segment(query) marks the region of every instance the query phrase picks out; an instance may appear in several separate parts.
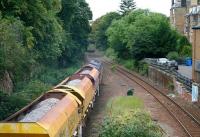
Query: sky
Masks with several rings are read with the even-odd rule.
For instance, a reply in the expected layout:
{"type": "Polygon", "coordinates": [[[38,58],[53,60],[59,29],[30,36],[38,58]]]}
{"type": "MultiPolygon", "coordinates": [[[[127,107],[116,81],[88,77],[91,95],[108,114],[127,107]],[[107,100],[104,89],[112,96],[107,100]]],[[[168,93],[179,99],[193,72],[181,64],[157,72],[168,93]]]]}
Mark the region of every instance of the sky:
{"type": "MultiPolygon", "coordinates": [[[[119,7],[121,0],[86,0],[90,6],[91,9],[93,13],[93,20],[94,20],[109,12],[114,11],[120,10],[119,9],[119,7]]],[[[152,10],[150,11],[158,12],[162,13],[168,16],[170,15],[171,0],[135,0],[137,8],[148,9],[152,10]]]]}

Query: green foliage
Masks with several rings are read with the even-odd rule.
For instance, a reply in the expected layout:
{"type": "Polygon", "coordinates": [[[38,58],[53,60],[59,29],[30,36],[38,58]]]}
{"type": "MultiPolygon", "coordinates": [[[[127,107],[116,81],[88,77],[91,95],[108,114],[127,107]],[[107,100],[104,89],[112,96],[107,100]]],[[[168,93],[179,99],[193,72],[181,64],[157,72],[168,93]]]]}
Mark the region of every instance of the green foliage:
{"type": "Polygon", "coordinates": [[[192,57],[192,46],[190,45],[187,45],[183,46],[183,47],[180,52],[180,55],[183,57],[192,57]]]}
{"type": "MultiPolygon", "coordinates": [[[[24,46],[23,47],[23,43],[26,43],[27,41],[26,37],[22,34],[25,32],[29,33],[28,29],[27,31],[22,23],[22,22],[12,17],[11,18],[1,19],[0,20],[0,42],[1,40],[0,47],[0,73],[4,73],[4,71],[12,72],[12,73],[15,77],[15,79],[18,79],[24,77],[28,74],[29,74],[31,70],[30,65],[34,63],[34,61],[30,54],[28,54],[30,48],[28,48],[28,45],[24,46]],[[25,71],[26,73],[23,72],[25,71]]],[[[29,36],[28,40],[30,38],[29,36]]]]}
{"type": "MultiPolygon", "coordinates": [[[[89,23],[89,21],[92,17],[92,13],[88,5],[85,0],[13,0],[1,0],[0,5],[0,77],[6,72],[8,72],[14,84],[14,90],[21,99],[30,101],[45,91],[65,78],[69,73],[74,72],[75,66],[69,70],[65,68],[81,60],[88,45],[88,36],[91,30],[89,23]]],[[[12,94],[8,100],[8,104],[11,103],[10,98],[14,98],[12,94]]],[[[17,110],[19,108],[16,104],[17,110]]],[[[8,111],[4,111],[10,113],[8,111]]]]}
{"type": "Polygon", "coordinates": [[[115,51],[117,54],[119,58],[127,59],[128,58],[134,58],[138,60],[148,57],[162,57],[163,55],[167,55],[168,52],[173,50],[176,45],[176,32],[173,30],[171,28],[167,17],[161,14],[149,12],[148,10],[137,10],[135,11],[130,13],[119,20],[113,22],[112,24],[107,31],[108,41],[110,45],[115,51]]]}
{"type": "Polygon", "coordinates": [[[171,51],[173,52],[169,52],[167,55],[167,58],[170,60],[177,60],[179,58],[179,54],[175,51],[171,51]]]}
{"type": "Polygon", "coordinates": [[[46,1],[40,0],[29,0],[31,1],[23,0],[19,1],[13,0],[2,0],[0,3],[0,39],[1,43],[0,48],[0,73],[7,71],[13,76],[12,79],[15,83],[21,80],[25,80],[29,79],[31,72],[34,71],[34,66],[40,64],[52,65],[53,64],[58,64],[65,67],[69,64],[78,60],[82,57],[85,50],[87,46],[87,41],[90,30],[89,22],[88,20],[92,18],[92,14],[88,5],[84,0],[63,0],[59,1],[55,0],[46,1]]]}
{"type": "Polygon", "coordinates": [[[113,98],[110,100],[109,101],[107,105],[107,113],[111,114],[111,115],[115,114],[113,115],[120,113],[136,109],[140,109],[141,107],[141,110],[144,106],[144,105],[141,99],[138,98],[133,96],[124,96],[122,97],[117,97],[113,98]]]}
{"type": "Polygon", "coordinates": [[[161,128],[152,121],[150,116],[148,113],[141,110],[144,106],[143,107],[143,102],[139,99],[135,97],[118,97],[109,101],[108,106],[108,113],[105,119],[100,132],[100,137],[159,137],[163,136],[161,128]]]}
{"type": "Polygon", "coordinates": [[[176,34],[178,35],[177,38],[177,43],[176,50],[180,53],[182,49],[185,45],[191,45],[187,38],[186,37],[181,35],[182,34],[176,34]]]}
{"type": "Polygon", "coordinates": [[[134,70],[135,68],[135,60],[130,59],[128,60],[120,60],[120,63],[126,68],[130,70],[134,70]]]}
{"type": "Polygon", "coordinates": [[[140,61],[139,64],[138,70],[140,74],[144,76],[148,76],[149,65],[145,62],[144,61],[140,61]]]}
{"type": "Polygon", "coordinates": [[[174,91],[175,87],[173,82],[169,82],[168,85],[168,90],[170,91],[174,91]]]}
{"type": "Polygon", "coordinates": [[[114,73],[117,67],[117,65],[115,64],[111,66],[111,69],[114,73]]]}
{"type": "Polygon", "coordinates": [[[106,31],[111,24],[113,20],[116,20],[120,18],[120,15],[118,13],[114,12],[110,12],[96,20],[92,25],[92,32],[90,36],[91,41],[94,43],[95,43],[96,47],[102,50],[106,50],[108,47],[106,32],[106,31]]]}
{"type": "Polygon", "coordinates": [[[24,85],[26,86],[22,88],[25,88],[19,92],[15,93],[16,95],[21,97],[21,99],[25,99],[29,101],[29,102],[35,99],[41,95],[43,93],[47,91],[51,88],[51,85],[47,84],[44,83],[38,80],[34,80],[30,81],[27,85],[24,85]]]}
{"type": "Polygon", "coordinates": [[[152,121],[150,115],[144,112],[140,111],[133,111],[135,112],[125,113],[121,113],[118,115],[112,116],[105,118],[100,135],[100,137],[162,137],[162,132],[160,128],[154,123],[152,121]]]}
{"type": "Polygon", "coordinates": [[[134,1],[135,0],[121,0],[120,7],[120,13],[123,13],[121,14],[126,15],[135,9],[136,9],[136,5],[134,1]]]}
{"type": "Polygon", "coordinates": [[[116,60],[117,58],[117,56],[115,52],[112,48],[108,48],[105,53],[106,56],[113,60],[116,60]]]}
{"type": "Polygon", "coordinates": [[[85,1],[86,0],[62,0],[62,8],[60,14],[59,12],[59,16],[63,22],[64,22],[63,27],[65,31],[65,37],[66,37],[63,42],[64,48],[62,54],[59,58],[59,61],[60,65],[65,66],[70,63],[75,62],[73,61],[79,60],[83,57],[84,53],[84,51],[86,51],[88,44],[88,36],[91,30],[91,28],[88,20],[92,19],[92,13],[88,5],[85,1]]]}
{"type": "Polygon", "coordinates": [[[80,61],[79,63],[73,65],[67,68],[60,68],[62,69],[56,68],[51,68],[44,66],[39,66],[35,71],[30,81],[21,81],[16,83],[16,88],[14,93],[10,96],[8,96],[7,94],[3,94],[0,90],[0,120],[2,120],[12,114],[19,110],[27,104],[31,102],[33,100],[38,97],[43,93],[47,91],[60,82],[65,78],[74,73],[81,65],[80,61]]]}
{"type": "Polygon", "coordinates": [[[0,120],[2,120],[6,118],[23,107],[28,103],[28,101],[20,96],[14,95],[9,96],[0,91],[0,120]]]}

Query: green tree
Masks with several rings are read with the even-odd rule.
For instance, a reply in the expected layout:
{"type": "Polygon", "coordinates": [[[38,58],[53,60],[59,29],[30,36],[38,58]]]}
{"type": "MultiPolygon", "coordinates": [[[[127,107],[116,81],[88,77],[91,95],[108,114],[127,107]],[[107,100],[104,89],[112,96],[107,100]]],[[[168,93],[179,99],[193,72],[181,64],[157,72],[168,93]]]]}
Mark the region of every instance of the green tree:
{"type": "Polygon", "coordinates": [[[113,23],[110,27],[107,32],[108,40],[111,47],[117,52],[118,56],[118,57],[126,59],[129,58],[133,58],[139,60],[148,57],[162,57],[167,55],[169,51],[174,51],[174,47],[176,47],[176,33],[171,28],[167,17],[161,14],[149,12],[148,10],[139,10],[132,12],[125,16],[119,20],[114,22],[113,23]]]}
{"type": "Polygon", "coordinates": [[[107,38],[106,33],[107,30],[111,24],[113,20],[121,19],[119,18],[121,17],[118,13],[114,12],[109,12],[111,13],[108,13],[95,21],[92,25],[92,32],[90,36],[92,40],[95,44],[97,48],[102,49],[104,50],[108,48],[107,38]]]}
{"type": "Polygon", "coordinates": [[[27,27],[31,27],[32,29],[31,31],[33,35],[35,40],[33,50],[34,48],[35,57],[37,60],[45,62],[51,62],[51,61],[56,59],[57,57],[61,55],[62,35],[63,35],[62,28],[58,21],[56,17],[56,15],[60,8],[61,4],[55,0],[50,0],[52,1],[45,2],[41,0],[29,0],[31,1],[23,0],[19,1],[13,0],[8,1],[6,0],[2,0],[0,6],[0,8],[2,12],[2,16],[4,17],[9,16],[13,16],[20,19],[24,24],[27,27]]]}
{"type": "Polygon", "coordinates": [[[22,23],[22,22],[12,17],[5,19],[0,19],[0,42],[1,40],[0,47],[0,77],[6,71],[7,71],[12,75],[14,79],[20,79],[27,76],[31,71],[31,65],[35,62],[29,53],[29,51],[32,49],[29,47],[27,47],[22,44],[27,43],[28,43],[29,40],[33,38],[31,37],[27,37],[27,36],[23,34],[28,33],[29,33],[22,23]]]}
{"type": "Polygon", "coordinates": [[[83,56],[83,54],[86,49],[88,45],[88,37],[91,30],[91,28],[88,21],[92,19],[92,13],[88,5],[85,1],[86,0],[62,0],[62,7],[61,11],[58,15],[63,23],[63,27],[65,31],[64,47],[62,54],[59,58],[59,61],[60,65],[64,66],[79,59],[83,56]]]}
{"type": "Polygon", "coordinates": [[[135,9],[136,9],[136,2],[135,4],[134,0],[121,0],[120,7],[120,11],[118,11],[124,15],[128,15],[127,14],[135,9]]]}

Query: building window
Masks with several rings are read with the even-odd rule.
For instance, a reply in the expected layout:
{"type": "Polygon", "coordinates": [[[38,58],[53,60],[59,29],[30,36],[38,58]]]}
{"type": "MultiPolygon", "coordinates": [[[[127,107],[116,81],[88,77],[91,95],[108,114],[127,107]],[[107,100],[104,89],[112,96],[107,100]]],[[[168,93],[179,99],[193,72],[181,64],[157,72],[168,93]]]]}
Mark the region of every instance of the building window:
{"type": "Polygon", "coordinates": [[[186,0],[181,0],[181,6],[184,7],[186,6],[186,0]]]}
{"type": "Polygon", "coordinates": [[[198,16],[194,15],[193,18],[193,22],[198,22],[198,16]]]}

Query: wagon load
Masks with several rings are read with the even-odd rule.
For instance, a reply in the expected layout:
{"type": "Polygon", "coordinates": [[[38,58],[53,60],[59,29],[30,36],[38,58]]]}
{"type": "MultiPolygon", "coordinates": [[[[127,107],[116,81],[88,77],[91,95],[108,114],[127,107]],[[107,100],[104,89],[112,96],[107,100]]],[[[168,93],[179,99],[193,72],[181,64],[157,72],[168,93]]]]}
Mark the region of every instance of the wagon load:
{"type": "Polygon", "coordinates": [[[36,122],[40,119],[51,109],[58,103],[59,99],[54,98],[50,98],[48,99],[47,99],[39,103],[28,113],[23,116],[19,116],[21,117],[23,118],[20,118],[19,122],[36,122]]]}

